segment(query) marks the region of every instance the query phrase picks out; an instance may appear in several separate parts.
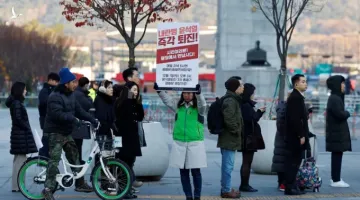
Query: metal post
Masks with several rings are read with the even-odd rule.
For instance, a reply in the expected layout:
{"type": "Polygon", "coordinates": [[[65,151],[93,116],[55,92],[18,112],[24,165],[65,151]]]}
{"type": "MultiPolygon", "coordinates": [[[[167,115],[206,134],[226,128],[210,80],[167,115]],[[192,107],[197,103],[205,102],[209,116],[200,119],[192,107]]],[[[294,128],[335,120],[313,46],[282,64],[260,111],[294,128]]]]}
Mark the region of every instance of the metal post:
{"type": "Polygon", "coordinates": [[[352,118],[353,116],[352,129],[352,134],[351,139],[353,140],[357,140],[356,135],[356,116],[357,116],[355,111],[354,110],[353,114],[352,118]]]}

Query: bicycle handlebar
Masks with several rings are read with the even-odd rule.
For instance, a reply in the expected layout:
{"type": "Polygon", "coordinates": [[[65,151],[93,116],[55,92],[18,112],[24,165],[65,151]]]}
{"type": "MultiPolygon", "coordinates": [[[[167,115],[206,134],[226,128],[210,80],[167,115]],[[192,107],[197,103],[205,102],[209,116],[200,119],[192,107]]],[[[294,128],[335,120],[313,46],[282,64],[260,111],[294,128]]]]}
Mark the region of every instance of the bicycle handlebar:
{"type": "Polygon", "coordinates": [[[100,126],[100,122],[99,121],[97,125],[95,128],[92,123],[88,121],[82,120],[81,123],[88,125],[89,125],[93,126],[94,129],[97,130],[98,130],[100,126]]]}

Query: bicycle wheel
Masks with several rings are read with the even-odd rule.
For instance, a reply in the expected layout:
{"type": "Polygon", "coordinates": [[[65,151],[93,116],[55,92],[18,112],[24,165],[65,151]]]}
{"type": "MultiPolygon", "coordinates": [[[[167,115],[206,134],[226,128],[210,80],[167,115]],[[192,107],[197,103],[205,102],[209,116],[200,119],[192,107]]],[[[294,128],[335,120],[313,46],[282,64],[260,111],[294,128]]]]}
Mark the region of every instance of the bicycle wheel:
{"type": "Polygon", "coordinates": [[[101,166],[101,163],[96,164],[96,165],[92,171],[91,175],[92,185],[95,191],[99,198],[106,200],[118,199],[122,199],[125,195],[129,193],[132,187],[133,178],[131,170],[126,163],[117,159],[112,158],[104,160],[105,169],[106,167],[110,173],[117,179],[113,182],[106,176],[101,166]]]}
{"type": "MultiPolygon", "coordinates": [[[[48,160],[46,158],[40,157],[32,157],[34,158],[29,158],[22,166],[19,171],[17,179],[18,181],[18,186],[20,190],[21,193],[28,199],[36,200],[40,200],[44,199],[44,198],[41,192],[44,188],[44,185],[46,177],[46,169],[48,164],[48,160]],[[28,186],[29,182],[30,183],[32,184],[28,186]],[[31,170],[34,169],[34,171],[31,170]]],[[[57,184],[56,187],[57,189],[57,184]]]]}

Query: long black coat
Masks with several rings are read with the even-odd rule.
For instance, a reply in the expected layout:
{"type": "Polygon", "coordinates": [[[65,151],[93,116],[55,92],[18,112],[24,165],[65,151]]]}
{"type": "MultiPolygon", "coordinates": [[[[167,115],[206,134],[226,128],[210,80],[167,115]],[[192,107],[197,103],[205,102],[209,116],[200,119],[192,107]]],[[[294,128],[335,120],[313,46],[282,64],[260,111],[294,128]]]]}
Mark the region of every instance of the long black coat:
{"type": "Polygon", "coordinates": [[[263,114],[264,113],[259,110],[255,111],[254,109],[256,102],[249,100],[250,101],[245,101],[241,106],[241,110],[244,123],[244,131],[242,136],[243,138],[243,150],[241,151],[254,151],[262,149],[265,149],[265,146],[261,131],[261,128],[258,122],[261,118],[263,114]]]}
{"type": "Polygon", "coordinates": [[[31,127],[30,126],[28,117],[27,112],[22,101],[22,100],[15,99],[10,95],[6,101],[6,106],[10,109],[10,113],[12,121],[11,135],[10,140],[10,154],[28,154],[38,152],[32,133],[31,127]]]}
{"type": "Polygon", "coordinates": [[[110,136],[110,128],[115,132],[114,128],[115,118],[114,101],[113,97],[109,96],[104,93],[100,92],[98,92],[94,102],[95,110],[95,117],[99,120],[101,124],[98,134],[101,135],[106,135],[110,136]]]}
{"type": "Polygon", "coordinates": [[[331,94],[329,98],[327,103],[326,116],[326,151],[333,152],[339,152],[352,151],[351,140],[350,133],[347,120],[350,116],[349,112],[344,109],[344,95],[341,91],[341,83],[346,80],[341,76],[331,76],[327,81],[328,88],[331,90],[331,94]]]}
{"type": "Polygon", "coordinates": [[[277,115],[276,122],[277,130],[274,143],[274,153],[272,161],[272,172],[285,172],[284,165],[286,156],[289,154],[289,151],[287,150],[284,138],[286,127],[286,118],[285,120],[286,114],[286,103],[287,102],[283,101],[277,105],[276,111],[277,115]]]}
{"type": "Polygon", "coordinates": [[[305,100],[304,96],[297,90],[295,88],[290,95],[287,100],[286,113],[286,127],[285,136],[286,148],[294,153],[297,152],[301,152],[309,147],[309,139],[308,116],[308,112],[306,111],[305,100]],[[300,144],[300,138],[305,137],[306,143],[303,145],[300,144]]]}
{"type": "Polygon", "coordinates": [[[137,103],[136,99],[126,99],[123,103],[121,107],[117,108],[116,113],[116,124],[118,131],[117,135],[122,137],[122,147],[120,151],[129,156],[142,156],[142,155],[138,130],[139,130],[138,126],[138,122],[144,120],[144,112],[142,104],[137,103]]]}

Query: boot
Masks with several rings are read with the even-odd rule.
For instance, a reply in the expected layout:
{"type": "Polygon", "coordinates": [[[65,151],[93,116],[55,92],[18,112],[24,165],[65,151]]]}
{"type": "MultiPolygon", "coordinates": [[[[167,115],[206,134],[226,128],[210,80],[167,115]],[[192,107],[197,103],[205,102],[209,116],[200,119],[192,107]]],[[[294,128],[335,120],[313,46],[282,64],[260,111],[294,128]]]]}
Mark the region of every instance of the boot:
{"type": "Polygon", "coordinates": [[[42,195],[43,195],[45,200],[55,200],[55,197],[54,199],[53,194],[51,190],[47,188],[46,188],[42,191],[42,195]]]}
{"type": "Polygon", "coordinates": [[[93,192],[93,188],[87,184],[87,183],[84,178],[85,177],[82,177],[76,180],[75,181],[75,191],[79,192],[83,192],[88,193],[93,192]]]}

